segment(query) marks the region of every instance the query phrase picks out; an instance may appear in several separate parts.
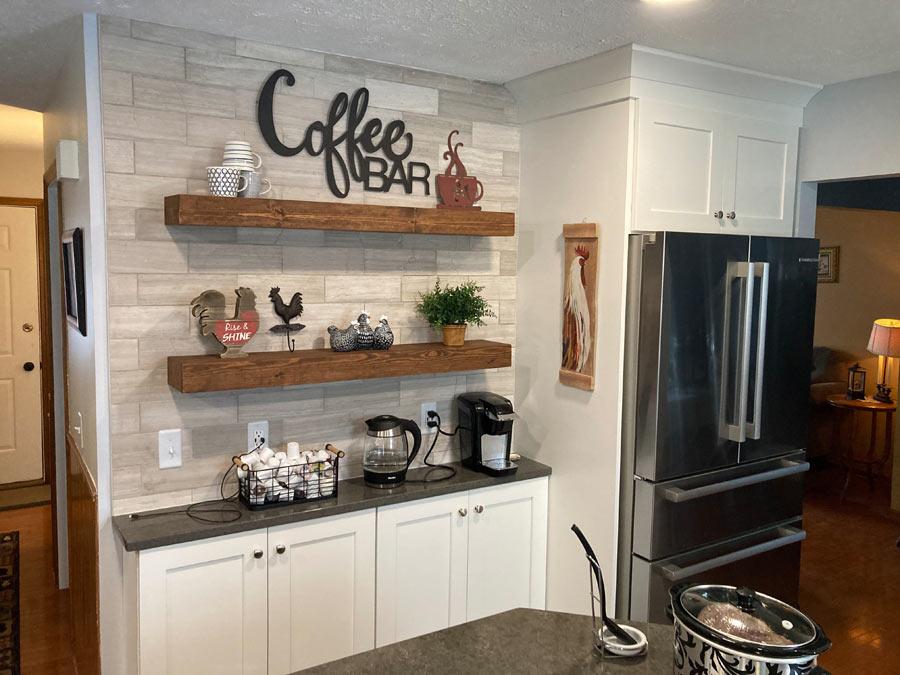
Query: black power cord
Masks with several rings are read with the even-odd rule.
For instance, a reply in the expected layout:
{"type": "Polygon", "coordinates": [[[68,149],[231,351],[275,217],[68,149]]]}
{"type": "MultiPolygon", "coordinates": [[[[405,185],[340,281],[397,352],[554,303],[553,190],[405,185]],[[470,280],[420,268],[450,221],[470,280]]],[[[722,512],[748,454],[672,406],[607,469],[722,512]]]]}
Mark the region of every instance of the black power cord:
{"type": "MultiPolygon", "coordinates": [[[[220,484],[220,500],[213,503],[200,502],[192,504],[183,509],[162,511],[151,513],[135,513],[129,514],[129,519],[134,520],[183,514],[194,520],[206,523],[228,523],[235,522],[241,519],[243,514],[236,500],[239,494],[239,489],[229,496],[225,496],[225,484],[232,471],[236,470],[237,466],[233,462],[223,475],[220,484]]],[[[261,449],[265,443],[265,439],[261,438],[254,451],[261,449]]]]}
{"type": "Polygon", "coordinates": [[[420,479],[408,479],[407,482],[416,483],[429,483],[438,482],[452,478],[457,474],[457,468],[447,465],[439,465],[431,463],[429,459],[436,445],[436,443],[440,435],[451,437],[455,436],[459,430],[459,425],[451,432],[444,431],[441,427],[441,419],[439,414],[434,410],[430,410],[427,415],[429,428],[436,428],[436,432],[433,440],[426,454],[423,459],[423,464],[429,468],[424,477],[420,479]],[[430,478],[431,473],[438,470],[441,470],[450,472],[435,478],[430,478]],[[436,422],[431,421],[436,418],[436,422]]]}

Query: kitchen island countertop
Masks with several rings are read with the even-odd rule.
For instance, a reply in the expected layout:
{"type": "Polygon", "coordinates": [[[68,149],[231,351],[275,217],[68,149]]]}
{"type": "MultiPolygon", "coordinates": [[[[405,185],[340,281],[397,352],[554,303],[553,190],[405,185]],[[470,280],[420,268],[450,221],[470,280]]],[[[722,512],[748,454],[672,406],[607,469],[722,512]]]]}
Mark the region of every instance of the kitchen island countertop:
{"type": "Polygon", "coordinates": [[[392,673],[406,672],[419,674],[508,673],[598,673],[608,675],[657,675],[673,672],[673,627],[669,625],[628,622],[648,635],[649,651],[644,657],[601,659],[592,642],[592,618],[587,616],[531,609],[516,609],[510,611],[382,647],[302,671],[309,674],[392,673]]]}
{"type": "MultiPolygon", "coordinates": [[[[353,478],[339,481],[336,497],[306,502],[299,502],[262,510],[251,510],[236,502],[241,517],[235,521],[207,522],[188,517],[184,506],[113,517],[113,523],[127,551],[137,551],[325,517],[514,482],[549,476],[551,468],[534,460],[523,457],[516,461],[519,467],[515,474],[498,478],[464,467],[458,462],[449,464],[457,469],[456,475],[448,480],[428,483],[411,482],[423,477],[428,469],[420,468],[409,471],[409,481],[395,488],[385,489],[367,487],[362,478],[353,478]]],[[[215,508],[220,502],[214,501],[197,505],[201,508],[215,508]]]]}

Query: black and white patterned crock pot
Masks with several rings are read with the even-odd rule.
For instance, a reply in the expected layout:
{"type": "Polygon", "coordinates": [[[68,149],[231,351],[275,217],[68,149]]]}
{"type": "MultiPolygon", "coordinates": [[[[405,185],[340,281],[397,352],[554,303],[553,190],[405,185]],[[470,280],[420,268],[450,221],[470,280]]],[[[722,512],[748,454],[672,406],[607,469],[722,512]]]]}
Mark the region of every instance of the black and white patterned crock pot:
{"type": "Polygon", "coordinates": [[[831,647],[831,643],[819,626],[800,611],[776,599],[749,589],[732,586],[688,583],[671,589],[671,605],[674,622],[674,675],[814,675],[825,672],[817,668],[817,657],[831,647]]]}

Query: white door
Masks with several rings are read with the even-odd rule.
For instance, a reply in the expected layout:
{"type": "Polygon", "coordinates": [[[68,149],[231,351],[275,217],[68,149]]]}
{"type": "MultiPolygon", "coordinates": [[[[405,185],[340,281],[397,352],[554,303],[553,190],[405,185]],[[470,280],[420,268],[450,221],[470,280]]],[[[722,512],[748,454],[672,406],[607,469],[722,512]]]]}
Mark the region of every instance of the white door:
{"type": "Polygon", "coordinates": [[[140,674],[195,675],[201,673],[223,675],[266,674],[267,667],[267,536],[264,530],[144,551],[139,554],[140,674]]]}
{"type": "Polygon", "coordinates": [[[797,161],[798,129],[761,120],[736,117],[731,122],[732,128],[726,150],[724,209],[726,213],[726,230],[746,234],[789,236],[793,235],[793,224],[797,161]]]}
{"type": "Polygon", "coordinates": [[[719,112],[695,109],[642,98],[637,107],[636,163],[634,189],[634,229],[643,231],[664,230],[711,232],[719,232],[723,224],[716,214],[722,209],[723,145],[726,130],[725,117],[719,112]]]}
{"type": "Polygon", "coordinates": [[[36,229],[36,211],[34,207],[1,205],[0,210],[0,465],[0,484],[42,479],[43,475],[42,428],[40,385],[40,341],[36,229]]]}
{"type": "Polygon", "coordinates": [[[375,644],[375,555],[376,516],[373,510],[271,528],[268,536],[269,578],[269,674],[276,675],[290,673],[374,648],[375,644]]]}
{"type": "Polygon", "coordinates": [[[468,518],[467,493],[461,493],[379,508],[377,518],[376,609],[376,645],[381,646],[455,625],[466,621],[467,533],[468,518]]]}
{"type": "Polygon", "coordinates": [[[545,609],[548,478],[543,478],[469,491],[469,503],[467,620],[472,621],[486,616],[521,607],[545,609]]]}

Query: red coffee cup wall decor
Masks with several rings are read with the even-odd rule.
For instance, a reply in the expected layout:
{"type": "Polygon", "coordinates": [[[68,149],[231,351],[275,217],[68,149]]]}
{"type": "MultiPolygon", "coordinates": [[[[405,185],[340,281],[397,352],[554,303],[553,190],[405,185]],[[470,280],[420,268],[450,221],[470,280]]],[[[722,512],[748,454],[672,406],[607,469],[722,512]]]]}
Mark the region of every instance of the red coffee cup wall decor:
{"type": "Polygon", "coordinates": [[[259,327],[259,317],[255,304],[255,294],[251,289],[243,287],[234,290],[237,297],[233,318],[226,318],[225,296],[217,290],[206,290],[191,301],[191,314],[199,319],[200,331],[203,336],[212,335],[226,350],[219,355],[223,358],[238,358],[248,356],[242,350],[244,345],[255,335],[259,327]]]}
{"type": "Polygon", "coordinates": [[[465,166],[459,156],[458,149],[463,146],[462,142],[452,143],[453,136],[460,132],[454,129],[448,136],[448,150],[443,153],[443,158],[450,161],[443,174],[435,175],[436,190],[441,202],[436,207],[441,208],[465,208],[479,210],[482,207],[473,205],[483,198],[484,190],[482,183],[474,176],[468,175],[465,166]]]}

